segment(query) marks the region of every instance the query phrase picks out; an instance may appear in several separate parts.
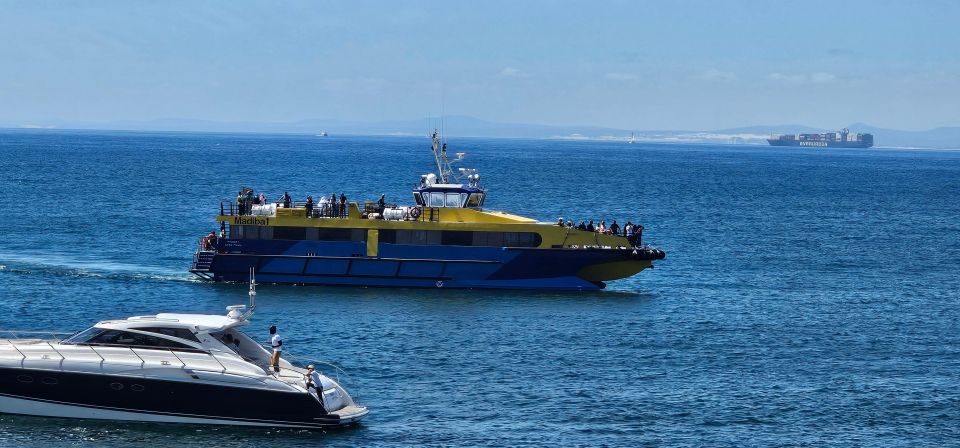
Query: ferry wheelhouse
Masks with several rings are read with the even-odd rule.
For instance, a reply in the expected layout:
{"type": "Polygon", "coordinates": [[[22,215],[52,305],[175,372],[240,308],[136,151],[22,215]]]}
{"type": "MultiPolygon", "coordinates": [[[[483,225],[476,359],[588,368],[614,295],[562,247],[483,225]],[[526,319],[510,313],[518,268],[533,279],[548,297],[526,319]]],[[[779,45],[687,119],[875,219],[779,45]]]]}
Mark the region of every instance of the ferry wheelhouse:
{"type": "Polygon", "coordinates": [[[432,148],[439,174],[424,174],[413,190],[414,205],[388,205],[382,201],[359,203],[333,199],[316,202],[289,201],[253,204],[241,194],[236,202],[223,200],[219,216],[220,234],[201,238],[190,271],[205,279],[220,282],[243,282],[252,267],[264,283],[398,287],[537,289],[556,290],[592,290],[604,288],[608,281],[629,277],[651,266],[653,261],[664,258],[664,251],[642,244],[639,232],[633,235],[606,234],[548,223],[485,208],[487,193],[476,170],[452,166],[465,158],[462,152],[448,159],[446,144],[436,132],[432,135],[432,148]]]}

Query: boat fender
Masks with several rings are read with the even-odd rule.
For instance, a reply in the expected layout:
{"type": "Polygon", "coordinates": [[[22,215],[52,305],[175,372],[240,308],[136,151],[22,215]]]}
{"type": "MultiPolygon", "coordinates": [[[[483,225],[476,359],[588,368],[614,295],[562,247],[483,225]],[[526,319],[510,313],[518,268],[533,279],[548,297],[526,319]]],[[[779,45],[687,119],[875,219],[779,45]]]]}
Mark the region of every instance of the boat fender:
{"type": "Polygon", "coordinates": [[[421,207],[417,206],[414,206],[410,211],[410,216],[415,219],[419,218],[421,214],[421,207]]]}

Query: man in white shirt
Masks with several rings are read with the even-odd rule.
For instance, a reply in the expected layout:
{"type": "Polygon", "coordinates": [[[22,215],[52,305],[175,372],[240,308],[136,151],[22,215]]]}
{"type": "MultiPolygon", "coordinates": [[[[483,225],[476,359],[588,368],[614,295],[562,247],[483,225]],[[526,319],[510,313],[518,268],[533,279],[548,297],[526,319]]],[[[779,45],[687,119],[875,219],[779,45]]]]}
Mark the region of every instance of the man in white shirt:
{"type": "Polygon", "coordinates": [[[343,399],[338,389],[318,372],[315,369],[313,364],[307,366],[305,378],[306,386],[307,390],[314,388],[318,398],[323,406],[328,411],[339,409],[344,406],[343,399]]]}
{"type": "Polygon", "coordinates": [[[282,344],[283,342],[281,336],[277,333],[277,329],[275,325],[273,325],[268,329],[271,336],[271,344],[273,351],[271,355],[270,364],[273,368],[275,372],[279,373],[280,369],[279,362],[282,350],[282,344]]]}

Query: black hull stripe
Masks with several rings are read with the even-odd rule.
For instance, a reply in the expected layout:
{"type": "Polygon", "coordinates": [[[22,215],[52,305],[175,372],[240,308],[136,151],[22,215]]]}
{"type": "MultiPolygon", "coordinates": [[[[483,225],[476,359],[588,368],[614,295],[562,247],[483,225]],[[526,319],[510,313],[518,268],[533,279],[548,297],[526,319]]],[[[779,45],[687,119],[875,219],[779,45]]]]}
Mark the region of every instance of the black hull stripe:
{"type": "Polygon", "coordinates": [[[281,421],[256,419],[247,419],[236,417],[206,416],[193,414],[173,413],[125,408],[121,408],[65,402],[10,394],[0,393],[0,396],[38,402],[85,408],[142,414],[157,415],[200,419],[233,421],[240,422],[261,423],[280,426],[305,427],[313,427],[336,426],[341,424],[338,416],[335,421],[328,423],[316,422],[318,423],[281,421]]]}

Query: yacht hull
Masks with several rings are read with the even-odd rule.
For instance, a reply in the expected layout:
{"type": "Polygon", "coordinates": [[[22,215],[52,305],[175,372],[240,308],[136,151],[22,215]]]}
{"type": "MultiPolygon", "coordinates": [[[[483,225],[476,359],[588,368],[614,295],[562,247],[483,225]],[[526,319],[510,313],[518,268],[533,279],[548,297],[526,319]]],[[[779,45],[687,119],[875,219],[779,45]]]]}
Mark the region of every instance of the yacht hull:
{"type": "Polygon", "coordinates": [[[352,423],[366,414],[366,408],[357,408],[353,415],[328,414],[313,396],[304,392],[267,390],[191,381],[168,380],[130,376],[5,367],[0,369],[0,413],[55,417],[174,423],[309,428],[336,426],[352,423]]]}

